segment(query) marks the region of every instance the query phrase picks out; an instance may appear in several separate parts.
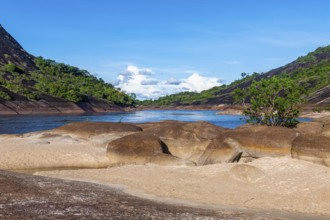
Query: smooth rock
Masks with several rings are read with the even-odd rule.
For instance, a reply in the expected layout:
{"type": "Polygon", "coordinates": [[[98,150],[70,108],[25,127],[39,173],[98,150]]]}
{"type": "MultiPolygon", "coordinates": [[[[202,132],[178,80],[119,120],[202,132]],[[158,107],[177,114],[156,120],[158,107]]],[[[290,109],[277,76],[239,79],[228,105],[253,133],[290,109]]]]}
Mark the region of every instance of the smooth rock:
{"type": "Polygon", "coordinates": [[[315,121],[313,122],[303,122],[299,123],[295,129],[297,131],[301,134],[307,134],[316,135],[320,135],[322,132],[324,127],[322,122],[319,122],[315,121]]]}
{"type": "Polygon", "coordinates": [[[194,163],[187,161],[185,161],[179,158],[172,156],[167,147],[159,138],[151,134],[143,133],[137,133],[120,138],[111,142],[107,146],[107,154],[112,164],[141,164],[154,163],[164,165],[194,165],[194,163]]]}
{"type": "Polygon", "coordinates": [[[298,137],[293,141],[292,151],[291,156],[292,154],[292,158],[308,161],[315,163],[320,164],[327,166],[330,166],[330,137],[323,136],[319,135],[318,136],[314,135],[302,135],[298,137]]]}
{"type": "Polygon", "coordinates": [[[197,163],[207,147],[217,136],[227,130],[227,129],[219,127],[207,122],[202,121],[194,122],[165,121],[161,122],[149,123],[138,125],[144,129],[145,134],[146,133],[152,134],[160,138],[167,146],[171,154],[177,157],[197,163]]]}
{"type": "Polygon", "coordinates": [[[201,156],[198,161],[198,165],[203,165],[219,163],[226,163],[235,162],[239,161],[241,156],[243,152],[238,148],[233,147],[223,141],[224,139],[224,135],[219,135],[217,138],[213,139],[210,143],[206,148],[201,156]]]}
{"type": "Polygon", "coordinates": [[[330,137],[330,116],[327,116],[325,117],[313,119],[315,120],[312,122],[319,123],[320,123],[322,127],[322,129],[320,133],[317,134],[328,137],[330,137]]]}
{"type": "Polygon", "coordinates": [[[227,131],[223,136],[223,142],[230,146],[230,147],[234,149],[238,149],[248,155],[255,158],[264,157],[266,156],[271,157],[286,156],[290,156],[291,152],[291,145],[293,141],[299,134],[298,132],[294,130],[289,128],[279,127],[257,126],[246,125],[238,128],[234,130],[227,131]]]}
{"type": "Polygon", "coordinates": [[[99,147],[105,147],[110,142],[117,139],[137,132],[141,132],[143,129],[133,124],[127,123],[102,122],[74,122],[76,123],[71,123],[52,130],[56,133],[67,134],[73,137],[85,140],[91,142],[92,146],[99,147]]]}
{"type": "Polygon", "coordinates": [[[76,123],[72,123],[65,125],[64,125],[58,128],[54,129],[54,131],[62,132],[66,132],[66,133],[79,135],[87,137],[89,137],[93,135],[97,135],[106,133],[119,132],[139,132],[143,129],[133,124],[125,123],[103,122],[74,122],[76,123]]]}

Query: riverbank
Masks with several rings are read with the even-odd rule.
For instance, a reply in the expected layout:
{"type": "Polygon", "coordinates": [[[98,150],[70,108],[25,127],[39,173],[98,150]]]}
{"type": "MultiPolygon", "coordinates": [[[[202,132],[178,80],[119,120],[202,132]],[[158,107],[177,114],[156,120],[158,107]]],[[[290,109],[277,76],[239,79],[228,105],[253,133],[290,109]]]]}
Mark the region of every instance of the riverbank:
{"type": "Polygon", "coordinates": [[[130,111],[133,109],[129,107],[125,108],[117,105],[111,104],[101,100],[96,100],[93,102],[85,102],[75,103],[64,100],[59,100],[57,99],[52,101],[44,101],[46,100],[38,101],[32,101],[28,100],[24,101],[0,101],[0,115],[52,115],[56,114],[61,115],[75,114],[98,113],[114,112],[125,111],[130,111]]]}
{"type": "MultiPolygon", "coordinates": [[[[159,107],[144,107],[140,106],[135,109],[140,110],[216,110],[218,115],[242,115],[243,111],[243,106],[235,105],[219,104],[221,105],[195,105],[197,106],[191,105],[181,106],[159,107]]],[[[330,111],[323,111],[317,112],[313,110],[315,106],[314,105],[308,106],[307,105],[302,107],[300,117],[307,118],[319,118],[326,117],[330,116],[330,111]]]]}
{"type": "MultiPolygon", "coordinates": [[[[110,190],[119,189],[143,200],[148,199],[151,204],[167,204],[169,209],[176,207],[193,207],[193,209],[205,208],[213,213],[209,218],[217,218],[219,213],[230,213],[228,218],[243,213],[243,219],[303,219],[327,219],[330,215],[330,170],[328,142],[330,134],[330,117],[299,124],[298,128],[294,129],[246,125],[235,129],[225,129],[203,121],[195,122],[164,121],[138,124],[101,122],[75,122],[52,130],[35,132],[18,135],[0,135],[0,169],[17,170],[36,175],[29,177],[38,179],[42,176],[61,179],[63,184],[70,182],[69,187],[73,190],[75,185],[71,181],[82,181],[92,195],[96,189],[88,183],[97,183],[110,190]],[[250,213],[260,213],[255,218],[251,217],[250,213]]],[[[1,195],[6,195],[0,205],[0,214],[10,209],[10,205],[27,209],[28,201],[31,197],[32,209],[39,210],[34,201],[53,201],[44,197],[40,199],[36,196],[40,190],[53,184],[53,180],[48,179],[46,184],[34,186],[26,185],[31,192],[29,196],[16,200],[14,195],[15,187],[10,192],[1,187],[1,195]]],[[[79,202],[80,206],[91,207],[91,199],[84,200],[84,192],[73,191],[58,207],[68,207],[60,212],[66,213],[75,204],[70,201],[79,202]]],[[[42,194],[49,198],[55,189],[48,188],[48,194],[42,194]]],[[[124,199],[125,204],[135,210],[136,204],[131,205],[124,199]]],[[[137,218],[146,215],[136,211],[137,218]]],[[[78,214],[85,213],[83,208],[79,208],[78,214]]],[[[42,206],[47,208],[47,202],[42,206]]],[[[109,213],[102,209],[102,213],[109,213]]]]}

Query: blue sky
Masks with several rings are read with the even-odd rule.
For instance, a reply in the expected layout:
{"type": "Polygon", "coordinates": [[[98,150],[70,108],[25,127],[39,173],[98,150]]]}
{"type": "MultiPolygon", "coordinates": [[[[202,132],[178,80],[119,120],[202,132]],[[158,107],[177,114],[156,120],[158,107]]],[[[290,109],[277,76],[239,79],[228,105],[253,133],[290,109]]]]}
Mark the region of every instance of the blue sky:
{"type": "Polygon", "coordinates": [[[10,0],[1,3],[0,24],[18,40],[25,49],[34,55],[56,60],[85,69],[129,92],[135,92],[140,99],[153,98],[179,91],[200,91],[222,83],[227,84],[240,77],[241,73],[264,72],[288,63],[320,46],[330,45],[330,0],[270,0],[266,1],[258,0],[108,0],[58,0],[54,1],[40,0],[10,0]]]}

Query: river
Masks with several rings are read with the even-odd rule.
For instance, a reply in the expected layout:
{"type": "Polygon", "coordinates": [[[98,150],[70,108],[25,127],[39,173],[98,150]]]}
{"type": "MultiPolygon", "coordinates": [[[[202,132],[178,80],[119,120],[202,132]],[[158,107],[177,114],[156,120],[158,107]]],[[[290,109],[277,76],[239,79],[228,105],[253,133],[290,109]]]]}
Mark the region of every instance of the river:
{"type": "MultiPolygon", "coordinates": [[[[206,121],[225,128],[235,128],[246,123],[242,118],[244,116],[234,115],[220,115],[214,110],[146,110],[142,111],[120,112],[113,112],[98,114],[70,115],[0,115],[0,134],[17,134],[42,130],[47,130],[55,128],[71,122],[88,121],[119,122],[136,123],[155,122],[165,120],[175,120],[191,122],[198,121],[206,121]]],[[[300,121],[310,121],[312,119],[304,118],[300,121]]]]}
{"type": "Polygon", "coordinates": [[[231,128],[235,128],[245,123],[245,122],[241,120],[242,116],[228,115],[219,115],[215,113],[218,111],[206,110],[146,110],[142,111],[122,112],[112,112],[100,114],[72,115],[28,115],[0,116],[0,134],[17,134],[35,131],[52,129],[68,123],[82,121],[89,121],[120,122],[138,123],[162,121],[163,120],[176,120],[192,122],[195,121],[206,121],[222,127],[231,128]]]}

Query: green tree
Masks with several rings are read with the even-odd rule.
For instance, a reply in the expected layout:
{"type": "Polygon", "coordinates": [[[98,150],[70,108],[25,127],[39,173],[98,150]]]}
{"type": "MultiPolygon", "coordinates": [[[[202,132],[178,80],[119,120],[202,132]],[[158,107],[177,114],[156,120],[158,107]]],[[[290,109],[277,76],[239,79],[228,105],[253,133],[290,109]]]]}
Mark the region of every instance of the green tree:
{"type": "Polygon", "coordinates": [[[234,96],[237,102],[243,103],[249,99],[249,104],[246,104],[243,113],[247,118],[247,122],[254,124],[258,124],[270,126],[274,126],[295,127],[299,122],[297,118],[299,114],[299,109],[298,105],[303,101],[301,97],[303,93],[303,88],[299,85],[287,77],[283,78],[275,77],[268,79],[264,79],[258,82],[254,81],[248,89],[244,92],[238,89],[234,91],[234,96]]]}

